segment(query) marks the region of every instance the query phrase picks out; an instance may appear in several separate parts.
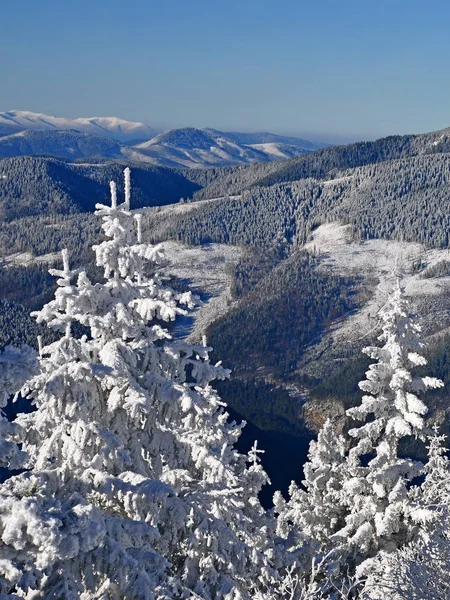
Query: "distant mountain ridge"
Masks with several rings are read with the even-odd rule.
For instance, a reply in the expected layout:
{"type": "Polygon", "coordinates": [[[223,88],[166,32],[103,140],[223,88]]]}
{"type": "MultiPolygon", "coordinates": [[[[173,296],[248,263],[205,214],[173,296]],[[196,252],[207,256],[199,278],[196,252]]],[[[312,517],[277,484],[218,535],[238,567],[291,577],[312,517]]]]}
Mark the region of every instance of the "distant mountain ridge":
{"type": "Polygon", "coordinates": [[[72,130],[112,139],[122,142],[150,139],[159,133],[159,131],[141,122],[133,122],[115,117],[106,117],[72,118],[57,117],[26,111],[19,111],[13,110],[0,113],[0,135],[8,135],[26,130],[44,130],[48,131],[63,130],[72,130]]]}
{"type": "Polygon", "coordinates": [[[161,166],[175,167],[224,166],[236,164],[245,164],[285,159],[311,152],[323,146],[295,138],[295,143],[291,143],[291,138],[268,133],[228,133],[213,129],[180,128],[164,132],[149,141],[133,146],[137,151],[142,153],[155,163],[161,166]]]}
{"type": "Polygon", "coordinates": [[[231,167],[216,170],[208,185],[195,195],[195,199],[215,198],[228,194],[232,195],[239,194],[244,190],[260,186],[264,187],[311,178],[318,179],[333,179],[337,172],[347,169],[423,155],[450,153],[450,127],[435,132],[397,136],[390,136],[373,141],[359,142],[341,146],[325,147],[315,151],[296,156],[288,160],[267,162],[263,164],[249,164],[237,170],[231,167]]]}
{"type": "Polygon", "coordinates": [[[46,155],[75,160],[82,158],[122,158],[128,154],[128,147],[110,138],[96,136],[72,130],[26,130],[0,138],[0,158],[30,155],[46,155]]]}
{"type": "Polygon", "coordinates": [[[0,112],[0,158],[28,155],[50,155],[59,158],[79,159],[84,158],[126,158],[131,161],[150,163],[159,166],[177,168],[192,168],[217,167],[287,159],[311,152],[325,146],[302,139],[263,132],[255,133],[223,132],[214,129],[180,128],[160,133],[149,126],[112,117],[106,118],[101,117],[73,119],[60,118],[24,111],[0,112]]]}
{"type": "Polygon", "coordinates": [[[280,144],[296,146],[300,147],[306,151],[313,151],[331,145],[325,143],[313,142],[300,138],[289,136],[284,136],[267,132],[242,133],[240,132],[224,132],[224,133],[214,129],[206,128],[205,131],[223,135],[239,144],[250,145],[275,143],[280,144]]]}
{"type": "Polygon", "coordinates": [[[81,212],[93,211],[95,202],[109,203],[109,180],[119,181],[123,176],[123,169],[131,163],[133,175],[132,179],[135,208],[176,203],[182,197],[191,197],[202,185],[202,171],[198,170],[177,171],[148,164],[133,164],[126,160],[82,162],[74,162],[52,157],[30,156],[20,156],[0,159],[0,224],[16,219],[33,216],[66,215],[81,212]]]}

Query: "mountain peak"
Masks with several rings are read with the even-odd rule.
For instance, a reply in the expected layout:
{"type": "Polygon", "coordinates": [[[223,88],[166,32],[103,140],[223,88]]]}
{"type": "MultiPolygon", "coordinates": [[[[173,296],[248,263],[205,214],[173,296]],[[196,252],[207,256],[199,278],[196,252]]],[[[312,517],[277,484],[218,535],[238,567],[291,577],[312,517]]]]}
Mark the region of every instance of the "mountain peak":
{"type": "Polygon", "coordinates": [[[147,140],[157,135],[158,131],[144,123],[128,121],[117,117],[104,117],[72,118],[57,117],[29,111],[12,110],[0,113],[0,134],[5,135],[25,130],[74,130],[123,142],[128,142],[140,139],[147,140]]]}

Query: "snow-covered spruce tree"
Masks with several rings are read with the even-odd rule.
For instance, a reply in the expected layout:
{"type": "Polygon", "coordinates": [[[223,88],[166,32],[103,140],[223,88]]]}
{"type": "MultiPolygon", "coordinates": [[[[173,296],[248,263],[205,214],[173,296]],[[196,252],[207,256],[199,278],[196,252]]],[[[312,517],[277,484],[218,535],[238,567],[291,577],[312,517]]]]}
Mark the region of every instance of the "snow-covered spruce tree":
{"type": "MultiPolygon", "coordinates": [[[[303,465],[304,479],[300,488],[295,482],[291,482],[288,501],[277,491],[274,496],[274,509],[277,514],[277,534],[285,540],[286,548],[296,556],[302,567],[300,571],[294,567],[285,571],[280,587],[286,599],[291,600],[317,599],[322,600],[329,597],[333,584],[327,573],[340,554],[330,543],[330,536],[345,525],[346,512],[341,497],[343,484],[346,478],[345,440],[338,432],[329,418],[319,432],[317,441],[312,441],[309,448],[308,461],[303,465]]],[[[352,596],[342,593],[335,598],[346,598],[352,596]]]]}
{"type": "Polygon", "coordinates": [[[414,478],[421,473],[423,466],[421,462],[399,457],[399,442],[408,435],[425,441],[427,433],[424,422],[427,407],[417,395],[429,389],[443,386],[443,382],[436,378],[415,376],[411,371],[417,366],[426,364],[426,359],[417,352],[424,346],[420,339],[420,327],[410,314],[409,305],[398,282],[386,305],[380,312],[382,322],[381,347],[369,347],[362,350],[369,356],[378,361],[370,366],[366,374],[367,379],[358,385],[365,393],[360,406],[347,410],[347,416],[366,423],[350,430],[348,434],[358,442],[350,451],[348,457],[350,477],[343,486],[343,499],[347,507],[346,525],[332,537],[334,541],[344,544],[348,552],[359,562],[364,558],[372,556],[380,549],[391,551],[405,544],[414,537],[418,525],[423,525],[432,515],[423,510],[409,489],[414,478]],[[361,458],[365,455],[370,458],[366,466],[361,458]]]}
{"type": "Polygon", "coordinates": [[[428,460],[423,470],[426,474],[425,482],[415,491],[414,498],[423,509],[433,516],[431,524],[420,538],[414,540],[394,552],[380,552],[371,566],[369,575],[361,592],[361,598],[395,600],[399,598],[416,598],[422,600],[446,600],[450,595],[450,465],[445,444],[446,436],[439,434],[436,426],[428,439],[428,460]]]}
{"type": "Polygon", "coordinates": [[[280,492],[275,492],[274,499],[275,510],[278,515],[277,524],[277,532],[284,538],[288,539],[294,532],[290,525],[295,524],[295,530],[302,533],[299,540],[292,539],[291,543],[295,546],[309,537],[325,545],[329,543],[330,536],[344,525],[340,494],[341,495],[346,463],[345,456],[345,439],[337,433],[333,424],[329,418],[319,432],[317,441],[311,441],[309,449],[308,460],[303,467],[304,474],[303,489],[294,482],[290,484],[289,493],[290,500],[286,502],[280,492]]]}
{"type": "Polygon", "coordinates": [[[423,470],[426,475],[425,480],[421,487],[418,496],[425,507],[435,509],[439,512],[445,512],[448,519],[450,516],[450,461],[448,457],[448,451],[445,444],[447,437],[444,435],[439,435],[438,427],[434,426],[432,433],[428,436],[428,459],[423,470]]]}
{"type": "Polygon", "coordinates": [[[360,586],[358,599],[364,600],[447,600],[450,596],[450,579],[449,575],[450,563],[450,542],[448,538],[441,535],[440,539],[431,539],[427,542],[421,543],[410,543],[394,552],[380,552],[373,561],[371,569],[363,586],[360,586]]]}
{"type": "Polygon", "coordinates": [[[104,267],[105,283],[92,283],[84,272],[70,271],[67,253],[63,253],[63,271],[52,271],[59,279],[55,298],[37,314],[38,320],[64,332],[62,339],[40,350],[40,373],[29,380],[24,389],[38,410],[16,418],[23,450],[28,455],[27,472],[11,478],[0,487],[0,592],[25,598],[146,599],[196,598],[237,600],[276,597],[270,590],[278,575],[272,563],[277,559],[271,544],[273,524],[260,505],[256,495],[268,479],[258,462],[256,448],[247,459],[232,447],[242,427],[228,423],[224,405],[211,385],[212,379],[228,377],[228,371],[219,364],[213,366],[208,359],[209,347],[172,339],[164,325],[193,304],[190,293],[177,294],[162,284],[157,271],[162,259],[161,247],[141,244],[140,219],[130,213],[130,175],[125,171],[125,203],[118,207],[115,184],[111,184],[112,207],[97,205],[107,240],[95,247],[98,266],[104,267]],[[90,335],[77,339],[70,332],[73,321],[87,327],[90,335]]]}
{"type": "Polygon", "coordinates": [[[361,405],[347,411],[348,417],[364,423],[350,430],[349,435],[355,442],[346,444],[328,421],[319,435],[318,441],[311,444],[309,459],[304,468],[305,474],[304,491],[292,484],[290,500],[286,503],[278,493],[274,499],[278,517],[278,531],[290,544],[306,543],[301,534],[310,536],[320,544],[310,569],[314,576],[312,580],[306,574],[304,581],[315,588],[316,595],[328,595],[354,576],[364,577],[371,564],[370,560],[380,551],[392,551],[408,543],[414,536],[419,526],[430,526],[432,515],[424,506],[417,493],[412,493],[410,487],[414,478],[421,473],[424,466],[421,462],[399,457],[399,441],[409,435],[425,441],[427,434],[424,422],[427,406],[417,397],[420,392],[444,385],[438,378],[412,376],[411,370],[418,365],[425,365],[426,361],[418,352],[423,345],[419,338],[420,328],[409,313],[408,304],[398,283],[380,314],[382,322],[381,347],[367,347],[364,352],[378,361],[371,365],[366,375],[367,379],[359,384],[364,393],[361,405]]]}

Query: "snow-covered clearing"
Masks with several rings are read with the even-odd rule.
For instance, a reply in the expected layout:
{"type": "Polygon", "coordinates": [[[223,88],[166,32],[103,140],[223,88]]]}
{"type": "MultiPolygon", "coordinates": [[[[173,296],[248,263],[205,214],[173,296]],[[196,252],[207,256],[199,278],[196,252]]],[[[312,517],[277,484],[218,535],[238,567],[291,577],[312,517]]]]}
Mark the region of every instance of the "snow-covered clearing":
{"type": "Polygon", "coordinates": [[[43,255],[35,257],[32,253],[28,252],[22,252],[9,255],[4,257],[0,257],[1,263],[1,267],[6,268],[21,266],[28,266],[33,263],[47,263],[51,264],[61,259],[61,252],[50,253],[43,255]]]}
{"type": "Polygon", "coordinates": [[[273,143],[262,143],[260,144],[252,144],[251,147],[257,150],[263,151],[268,155],[283,159],[291,157],[287,153],[283,152],[279,146],[279,144],[273,143]]]}
{"type": "Polygon", "coordinates": [[[338,183],[351,181],[354,177],[355,176],[351,175],[349,176],[345,176],[321,182],[322,185],[327,186],[338,183]]]}
{"type": "Polygon", "coordinates": [[[185,336],[191,341],[200,341],[203,334],[208,325],[228,311],[232,302],[230,291],[232,280],[229,270],[231,264],[236,264],[243,252],[239,247],[221,244],[210,244],[198,247],[190,247],[175,241],[166,241],[164,245],[165,253],[169,264],[164,268],[165,274],[173,276],[186,281],[192,291],[202,297],[203,301],[195,310],[191,318],[180,319],[180,324],[177,332],[185,336]]]}
{"type": "Polygon", "coordinates": [[[234,196],[222,197],[200,200],[171,204],[162,206],[143,208],[135,210],[137,213],[150,212],[156,212],[161,215],[168,215],[188,213],[201,207],[202,206],[224,200],[228,198],[235,200],[241,199],[241,195],[236,195],[234,196]]]}
{"type": "Polygon", "coordinates": [[[337,223],[330,223],[319,226],[313,233],[311,239],[304,248],[318,252],[322,268],[330,268],[334,271],[343,275],[364,277],[368,286],[373,289],[373,294],[359,311],[335,325],[332,335],[336,342],[341,338],[347,340],[365,338],[377,323],[377,313],[384,304],[398,277],[408,296],[421,297],[448,295],[450,291],[450,277],[422,279],[419,273],[411,274],[412,264],[420,260],[427,264],[427,269],[444,259],[450,261],[450,250],[430,250],[417,243],[400,242],[380,239],[361,242],[351,241],[350,226],[337,223]]]}

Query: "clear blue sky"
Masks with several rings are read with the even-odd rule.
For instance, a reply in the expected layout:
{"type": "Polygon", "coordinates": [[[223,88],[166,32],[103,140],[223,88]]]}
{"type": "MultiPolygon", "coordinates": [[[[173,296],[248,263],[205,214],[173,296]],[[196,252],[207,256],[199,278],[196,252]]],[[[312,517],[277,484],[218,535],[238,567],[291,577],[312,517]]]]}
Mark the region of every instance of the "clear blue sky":
{"type": "Polygon", "coordinates": [[[117,116],[161,126],[190,126],[242,130],[267,130],[331,138],[366,138],[394,133],[423,132],[450,126],[450,2],[429,0],[219,0],[89,0],[17,0],[0,3],[0,110],[28,110],[60,116],[117,116]]]}

